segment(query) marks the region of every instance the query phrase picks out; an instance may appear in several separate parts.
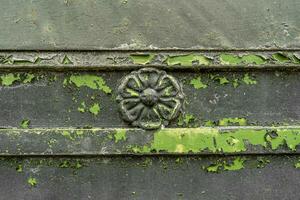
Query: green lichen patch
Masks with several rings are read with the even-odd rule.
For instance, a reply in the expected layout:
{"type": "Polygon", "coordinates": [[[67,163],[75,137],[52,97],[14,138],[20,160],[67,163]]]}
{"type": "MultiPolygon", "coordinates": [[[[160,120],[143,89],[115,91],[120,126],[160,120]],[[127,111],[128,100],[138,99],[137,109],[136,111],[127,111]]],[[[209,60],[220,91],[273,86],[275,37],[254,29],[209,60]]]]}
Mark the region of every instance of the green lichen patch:
{"type": "Polygon", "coordinates": [[[83,75],[71,75],[68,81],[66,78],[64,81],[64,85],[70,84],[74,84],[77,87],[87,87],[91,89],[98,90],[100,90],[107,94],[110,94],[112,91],[109,86],[107,86],[105,81],[102,77],[94,75],[85,74],[83,75]]]}
{"type": "Polygon", "coordinates": [[[191,80],[190,83],[195,89],[204,89],[208,87],[208,85],[202,82],[202,81],[200,76],[196,78],[191,80]]]}
{"type": "Polygon", "coordinates": [[[94,103],[89,109],[89,112],[96,116],[98,115],[100,111],[100,107],[98,103],[94,103]]]}
{"type": "Polygon", "coordinates": [[[211,64],[212,60],[209,58],[203,55],[200,55],[190,54],[188,55],[184,55],[168,56],[168,58],[166,60],[167,65],[171,66],[176,65],[188,66],[192,66],[194,63],[198,63],[200,65],[207,65],[211,64]]]}
{"type": "Polygon", "coordinates": [[[154,54],[133,54],[131,55],[130,56],[130,57],[133,63],[135,64],[139,64],[143,65],[151,63],[151,62],[155,56],[154,54]]]}
{"type": "Polygon", "coordinates": [[[124,140],[122,141],[126,141],[126,130],[122,129],[117,129],[114,135],[115,143],[119,143],[117,142],[124,140]]]}
{"type": "Polygon", "coordinates": [[[26,119],[24,119],[23,121],[22,119],[21,125],[20,123],[21,128],[26,129],[28,128],[30,124],[30,120],[26,119]]]}
{"type": "Polygon", "coordinates": [[[35,187],[37,184],[37,179],[32,177],[29,177],[27,181],[27,182],[30,186],[35,187]]]}

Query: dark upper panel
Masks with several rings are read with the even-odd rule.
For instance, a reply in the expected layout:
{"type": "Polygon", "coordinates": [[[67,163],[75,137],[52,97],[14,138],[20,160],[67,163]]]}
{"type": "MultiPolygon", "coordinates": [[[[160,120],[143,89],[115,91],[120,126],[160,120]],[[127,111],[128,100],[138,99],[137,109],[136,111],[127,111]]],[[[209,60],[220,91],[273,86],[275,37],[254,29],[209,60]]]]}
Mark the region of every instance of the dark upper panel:
{"type": "Polygon", "coordinates": [[[192,0],[188,1],[176,0],[109,0],[91,0],[87,1],[73,0],[41,0],[37,1],[19,0],[0,0],[0,24],[1,28],[0,37],[0,49],[45,49],[49,50],[58,49],[99,49],[116,48],[129,49],[160,48],[258,48],[264,47],[296,48],[300,46],[300,18],[299,14],[300,0],[226,0],[192,0]]]}

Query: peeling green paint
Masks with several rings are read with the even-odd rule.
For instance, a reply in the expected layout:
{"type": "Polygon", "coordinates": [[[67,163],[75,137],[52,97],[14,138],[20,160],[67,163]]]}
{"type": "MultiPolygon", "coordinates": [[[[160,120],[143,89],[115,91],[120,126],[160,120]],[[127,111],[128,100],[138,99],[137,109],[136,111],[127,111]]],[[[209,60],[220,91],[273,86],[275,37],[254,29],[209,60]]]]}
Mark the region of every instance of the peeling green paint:
{"type": "Polygon", "coordinates": [[[32,177],[30,177],[30,179],[29,177],[27,181],[30,186],[35,187],[37,184],[37,179],[32,177]]]}
{"type": "Polygon", "coordinates": [[[116,130],[116,131],[114,135],[115,143],[119,143],[117,142],[124,140],[122,141],[126,141],[126,130],[120,129],[116,130]]]}
{"type": "Polygon", "coordinates": [[[294,164],[296,165],[294,165],[296,169],[300,169],[300,159],[299,161],[294,164]]]}
{"type": "Polygon", "coordinates": [[[231,64],[232,65],[236,65],[242,62],[242,60],[239,56],[235,55],[227,54],[221,54],[220,56],[220,60],[221,64],[225,64],[227,65],[231,64]]]}
{"type": "Polygon", "coordinates": [[[266,62],[265,58],[262,57],[262,56],[251,54],[246,55],[242,56],[242,62],[244,62],[246,64],[255,64],[259,65],[267,63],[266,62]]]}
{"type": "Polygon", "coordinates": [[[202,82],[202,81],[200,76],[196,78],[191,80],[190,83],[195,89],[204,89],[208,87],[208,85],[202,82]]]}
{"type": "Polygon", "coordinates": [[[247,120],[244,118],[224,118],[220,120],[219,121],[219,126],[237,125],[242,126],[246,126],[247,124],[247,120]]]}
{"type": "Polygon", "coordinates": [[[5,86],[10,86],[15,82],[20,80],[20,74],[16,74],[10,73],[8,74],[2,75],[0,76],[1,80],[1,84],[5,86]]]}
{"type": "Polygon", "coordinates": [[[228,163],[225,165],[224,166],[224,170],[229,171],[233,171],[240,170],[244,168],[244,162],[245,160],[240,157],[235,158],[232,162],[233,163],[228,163]]]}
{"type": "Polygon", "coordinates": [[[296,146],[299,145],[300,141],[300,135],[299,130],[281,129],[279,130],[273,130],[273,131],[268,133],[268,135],[266,135],[266,141],[267,141],[271,144],[271,148],[274,150],[278,149],[279,147],[283,145],[287,145],[289,149],[294,150],[296,150],[296,146]]]}
{"type": "Polygon", "coordinates": [[[181,115],[179,116],[177,125],[180,126],[189,126],[191,122],[193,122],[195,119],[194,115],[190,114],[183,114],[185,115],[181,115]]]}
{"type": "Polygon", "coordinates": [[[134,64],[139,64],[143,65],[147,64],[151,62],[155,56],[154,54],[134,54],[130,55],[130,57],[134,64]]]}
{"type": "Polygon", "coordinates": [[[96,117],[98,115],[100,111],[100,107],[98,103],[94,103],[89,109],[89,112],[95,115],[96,117]]]}
{"type": "Polygon", "coordinates": [[[77,87],[81,87],[83,86],[96,90],[100,90],[107,94],[110,94],[112,91],[106,84],[105,80],[101,77],[100,76],[92,75],[84,74],[86,75],[71,75],[69,79],[69,81],[64,81],[64,85],[66,85],[68,83],[73,84],[77,87]]]}
{"type": "Polygon", "coordinates": [[[35,77],[35,75],[29,73],[27,74],[26,75],[26,76],[24,80],[23,79],[23,83],[31,83],[35,77]]]}
{"type": "Polygon", "coordinates": [[[285,129],[278,129],[277,131],[281,137],[274,141],[268,139],[268,130],[259,130],[243,128],[234,130],[226,131],[225,130],[221,131],[216,128],[210,128],[195,128],[167,129],[163,129],[154,133],[153,141],[149,144],[141,147],[136,146],[131,149],[136,153],[140,152],[147,153],[154,151],[158,152],[163,151],[172,153],[205,152],[221,152],[226,153],[243,152],[247,150],[247,145],[260,146],[260,148],[267,148],[269,144],[273,150],[280,147],[278,146],[286,144],[290,150],[295,150],[296,146],[300,144],[300,130],[298,129],[289,130],[285,129]]]}
{"type": "Polygon", "coordinates": [[[243,63],[246,64],[255,64],[259,65],[264,64],[266,63],[266,59],[259,55],[251,54],[249,54],[241,56],[236,55],[232,54],[221,54],[220,56],[220,60],[221,64],[230,65],[235,65],[243,63]]]}
{"type": "Polygon", "coordinates": [[[62,135],[67,138],[71,140],[75,140],[74,139],[69,131],[65,130],[63,130],[62,135]]]}
{"type": "Polygon", "coordinates": [[[27,129],[25,128],[28,128],[30,124],[30,120],[26,119],[24,119],[23,121],[22,119],[21,126],[20,124],[21,128],[27,129]]]}
{"type": "Polygon", "coordinates": [[[250,77],[248,73],[246,73],[243,78],[242,80],[245,84],[250,85],[257,84],[257,82],[254,78],[250,77]]]}
{"type": "Polygon", "coordinates": [[[276,53],[272,55],[272,58],[276,61],[281,63],[285,63],[290,61],[290,59],[286,54],[280,53],[276,53]]]}
{"type": "Polygon", "coordinates": [[[20,173],[23,172],[23,166],[20,164],[16,167],[16,171],[20,173]]]}
{"type": "Polygon", "coordinates": [[[78,111],[84,113],[86,108],[86,106],[85,102],[81,102],[80,106],[77,108],[78,111]]]}
{"type": "Polygon", "coordinates": [[[212,60],[209,58],[203,55],[199,55],[190,54],[188,55],[167,56],[169,57],[166,60],[167,65],[171,66],[176,65],[188,66],[192,66],[194,64],[192,63],[198,62],[199,65],[207,65],[211,64],[212,60]]]}
{"type": "Polygon", "coordinates": [[[208,172],[213,173],[217,173],[223,170],[226,171],[235,171],[240,170],[244,168],[244,165],[245,159],[239,156],[237,157],[236,157],[232,160],[227,161],[225,160],[218,160],[214,163],[213,163],[206,167],[204,165],[203,169],[204,169],[208,172]]]}

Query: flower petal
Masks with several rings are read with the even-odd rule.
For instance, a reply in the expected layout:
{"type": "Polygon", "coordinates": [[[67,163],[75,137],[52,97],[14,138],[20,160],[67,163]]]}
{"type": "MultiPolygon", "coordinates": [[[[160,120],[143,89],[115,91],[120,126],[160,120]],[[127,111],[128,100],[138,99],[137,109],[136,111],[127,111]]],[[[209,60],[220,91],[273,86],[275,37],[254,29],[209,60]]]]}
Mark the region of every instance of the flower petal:
{"type": "Polygon", "coordinates": [[[132,74],[124,78],[121,83],[118,89],[118,93],[124,98],[134,97],[138,97],[140,92],[143,90],[142,84],[141,84],[140,80],[136,76],[132,74]]]}
{"type": "Polygon", "coordinates": [[[139,71],[138,76],[140,80],[145,88],[155,88],[155,84],[156,85],[158,80],[160,76],[160,72],[158,70],[154,69],[148,69],[146,68],[139,71]]]}
{"type": "Polygon", "coordinates": [[[181,101],[180,99],[172,98],[160,98],[160,102],[157,104],[157,108],[160,114],[164,119],[169,120],[170,120],[176,117],[181,108],[181,101]]]}
{"type": "Polygon", "coordinates": [[[156,90],[164,97],[170,97],[175,96],[181,91],[181,87],[180,86],[174,78],[168,75],[163,75],[159,80],[156,86],[156,90]]]}
{"type": "Polygon", "coordinates": [[[137,123],[138,123],[139,126],[145,129],[155,129],[160,127],[162,123],[162,120],[158,112],[155,108],[151,108],[145,107],[137,123]]]}
{"type": "Polygon", "coordinates": [[[132,122],[139,118],[140,114],[142,111],[144,107],[144,106],[140,101],[138,98],[133,98],[129,99],[125,99],[120,102],[120,111],[124,120],[131,122],[132,122]]]}

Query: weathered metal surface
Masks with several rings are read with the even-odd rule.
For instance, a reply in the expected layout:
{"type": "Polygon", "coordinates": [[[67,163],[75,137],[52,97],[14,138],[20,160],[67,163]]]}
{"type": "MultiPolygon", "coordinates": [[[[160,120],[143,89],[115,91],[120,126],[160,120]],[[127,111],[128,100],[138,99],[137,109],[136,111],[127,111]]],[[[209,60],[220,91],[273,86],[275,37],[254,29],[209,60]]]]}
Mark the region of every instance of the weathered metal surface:
{"type": "Polygon", "coordinates": [[[109,155],[187,155],[213,155],[262,154],[299,154],[300,150],[299,146],[300,142],[300,127],[253,127],[249,127],[219,127],[211,128],[207,127],[195,128],[167,128],[159,130],[149,131],[138,129],[118,129],[114,128],[108,129],[40,129],[4,129],[0,130],[0,155],[5,156],[30,156],[45,155],[54,156],[62,155],[79,156],[90,155],[94,156],[109,155]]]}
{"type": "Polygon", "coordinates": [[[1,17],[0,27],[2,27],[0,42],[1,49],[28,49],[32,50],[39,49],[95,49],[128,48],[132,49],[153,48],[258,48],[278,47],[287,48],[299,48],[299,34],[300,22],[298,12],[300,5],[298,0],[231,0],[227,1],[219,0],[194,0],[187,3],[181,0],[142,0],[85,1],[69,0],[36,1],[18,0],[2,0],[0,9],[1,17]]]}
{"type": "Polygon", "coordinates": [[[1,31],[0,40],[0,199],[176,199],[287,199],[299,199],[300,137],[300,59],[299,36],[300,22],[298,14],[300,3],[295,0],[240,1],[202,0],[189,1],[169,0],[162,1],[144,0],[82,1],[70,0],[36,1],[16,0],[0,1],[1,31]]]}
{"type": "Polygon", "coordinates": [[[14,200],[25,199],[36,200],[71,199],[75,200],[90,199],[137,199],[141,200],[148,199],[192,199],[215,200],[223,199],[238,200],[242,199],[247,200],[260,199],[275,200],[273,199],[288,200],[299,198],[299,185],[300,173],[293,167],[300,157],[294,156],[267,156],[263,157],[251,156],[249,157],[223,157],[219,158],[213,157],[156,157],[84,158],[31,158],[16,159],[8,158],[2,159],[0,163],[1,176],[0,187],[1,198],[14,200]],[[241,169],[240,165],[230,167],[233,160],[244,160],[245,166],[241,169]]]}

